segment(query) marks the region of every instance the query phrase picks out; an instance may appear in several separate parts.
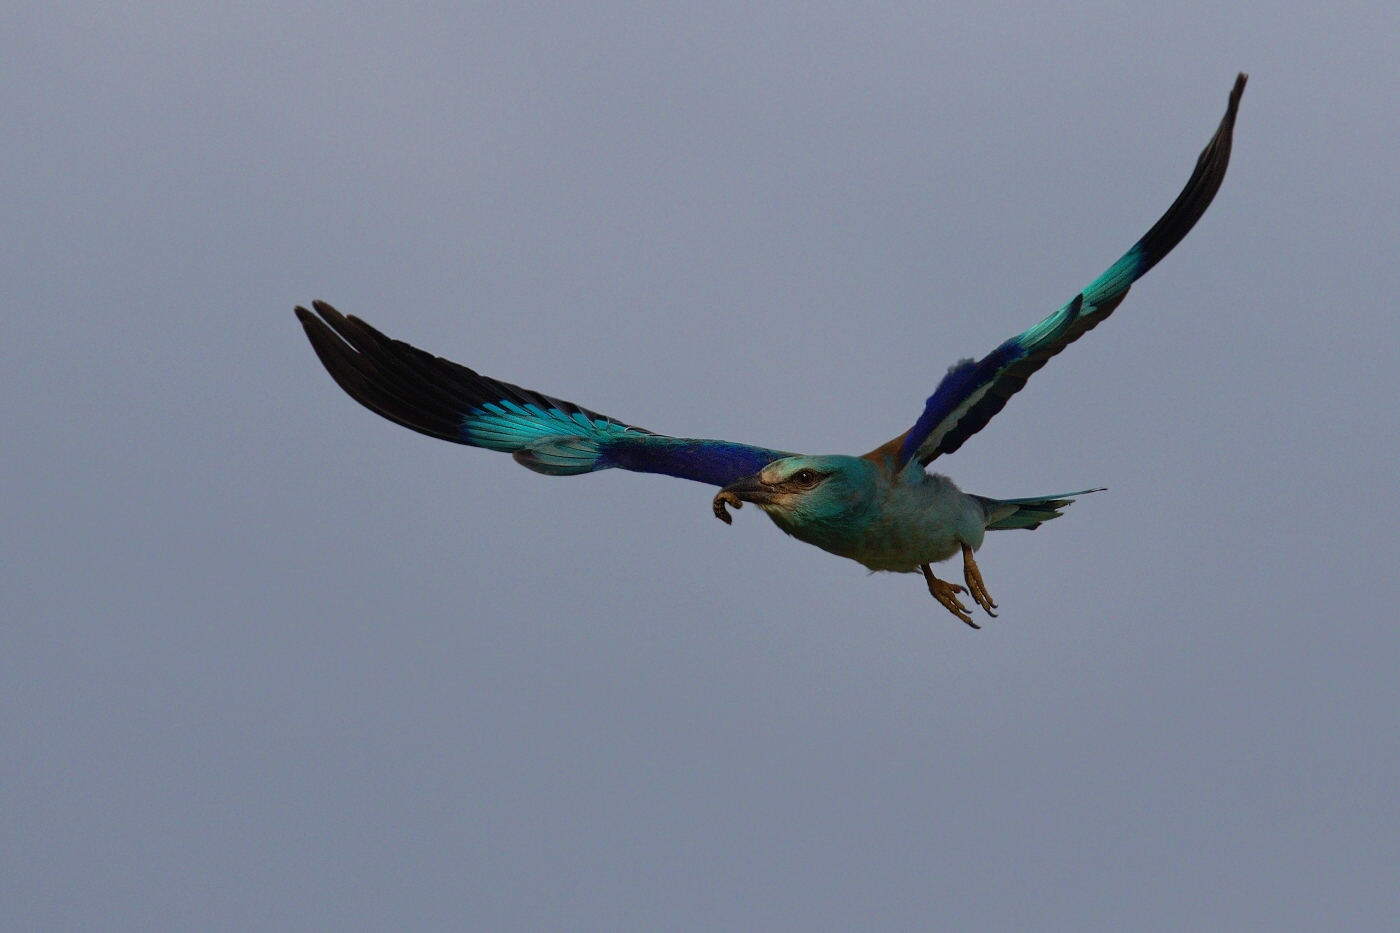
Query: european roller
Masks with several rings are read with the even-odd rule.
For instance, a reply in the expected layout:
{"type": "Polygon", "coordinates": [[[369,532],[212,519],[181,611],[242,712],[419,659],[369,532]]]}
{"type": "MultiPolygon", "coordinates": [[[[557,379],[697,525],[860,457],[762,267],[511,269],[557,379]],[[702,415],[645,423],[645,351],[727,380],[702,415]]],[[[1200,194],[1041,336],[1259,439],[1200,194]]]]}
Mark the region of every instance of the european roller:
{"type": "Polygon", "coordinates": [[[720,487],[713,501],[714,516],[730,524],[729,508],[753,502],[786,534],[875,571],[922,574],[933,597],[966,625],[979,628],[959,594],[965,594],[991,617],[996,608],[974,557],[988,530],[1035,529],[1089,490],[1042,497],[998,499],[965,493],[948,477],[926,469],[938,457],[952,453],[987,424],[1047,361],[1111,315],[1134,283],[1175,247],[1205,212],[1226,176],[1237,109],[1248,76],[1240,73],[1229,96],[1227,111],[1180,195],[1149,231],[1111,267],[1055,312],[979,360],[963,359],[949,368],[910,430],[862,455],[806,455],[720,440],[673,437],[655,433],[548,395],[497,380],[389,337],[354,316],[346,317],[324,302],[294,309],[323,365],[347,394],[382,417],[419,432],[456,443],[510,453],[520,465],[549,476],[569,476],[613,468],[678,477],[720,487]],[[937,578],[931,565],[962,555],[965,587],[937,578]]]}

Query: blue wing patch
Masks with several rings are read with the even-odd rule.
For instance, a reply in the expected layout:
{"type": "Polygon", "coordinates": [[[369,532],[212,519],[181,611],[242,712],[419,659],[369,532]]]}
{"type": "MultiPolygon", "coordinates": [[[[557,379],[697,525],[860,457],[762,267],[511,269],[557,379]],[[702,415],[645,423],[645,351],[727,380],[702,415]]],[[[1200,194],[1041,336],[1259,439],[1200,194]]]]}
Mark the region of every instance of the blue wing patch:
{"type": "Polygon", "coordinates": [[[603,446],[602,464],[636,472],[657,473],[719,486],[727,485],[735,480],[755,474],[772,462],[794,455],[790,453],[719,440],[676,438],[653,434],[639,437],[625,436],[609,439],[603,446]]]}

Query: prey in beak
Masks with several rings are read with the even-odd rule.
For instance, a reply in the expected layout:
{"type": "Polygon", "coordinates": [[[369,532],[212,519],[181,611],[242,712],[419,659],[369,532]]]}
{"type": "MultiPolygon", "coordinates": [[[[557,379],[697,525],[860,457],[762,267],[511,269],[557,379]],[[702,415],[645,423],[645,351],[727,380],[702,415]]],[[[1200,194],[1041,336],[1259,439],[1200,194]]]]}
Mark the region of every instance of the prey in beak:
{"type": "Polygon", "coordinates": [[[775,486],[765,483],[755,474],[735,481],[723,487],[713,500],[714,515],[726,524],[732,524],[732,517],[725,506],[731,505],[736,509],[742,508],[744,502],[751,502],[761,505],[774,501],[779,491],[775,486]]]}

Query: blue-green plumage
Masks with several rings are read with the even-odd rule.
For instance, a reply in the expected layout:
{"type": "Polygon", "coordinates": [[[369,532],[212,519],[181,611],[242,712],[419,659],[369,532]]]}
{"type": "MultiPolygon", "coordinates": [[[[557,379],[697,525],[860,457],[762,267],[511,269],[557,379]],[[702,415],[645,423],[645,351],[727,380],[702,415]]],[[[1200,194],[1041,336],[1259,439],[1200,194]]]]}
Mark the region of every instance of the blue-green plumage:
{"type": "Polygon", "coordinates": [[[573,475],[614,468],[675,476],[722,487],[714,501],[715,514],[728,523],[728,508],[754,502],[787,534],[877,571],[923,572],[933,596],[967,624],[975,625],[956,595],[965,591],[989,614],[994,607],[972,555],[988,530],[1031,528],[1057,516],[1080,492],[1048,497],[999,500],[964,493],[947,477],[924,469],[935,458],[956,450],[991,419],[1042,365],[1112,313],[1135,282],[1175,247],[1205,211],[1218,190],[1228,166],[1234,122],[1246,78],[1242,73],[1231,92],[1227,112],[1181,195],[1145,236],[1071,301],[980,360],[963,360],[949,369],[910,430],[863,456],[808,456],[725,441],[663,436],[538,392],[495,380],[386,336],[356,318],[343,316],[322,301],[295,311],[325,368],[348,394],[382,416],[417,431],[454,442],[509,453],[522,465],[546,475],[573,475]],[[967,589],[936,579],[930,566],[962,552],[967,589]]]}
{"type": "Polygon", "coordinates": [[[894,473],[869,458],[840,455],[812,456],[795,455],[769,464],[755,474],[730,483],[721,493],[720,505],[754,502],[785,532],[805,542],[862,564],[873,571],[916,572],[925,564],[941,562],[957,554],[964,543],[975,551],[981,547],[985,531],[1009,528],[1030,528],[1055,517],[1076,496],[1099,490],[1086,490],[1054,497],[1002,500],[966,494],[947,476],[929,472],[915,462],[894,473]]]}

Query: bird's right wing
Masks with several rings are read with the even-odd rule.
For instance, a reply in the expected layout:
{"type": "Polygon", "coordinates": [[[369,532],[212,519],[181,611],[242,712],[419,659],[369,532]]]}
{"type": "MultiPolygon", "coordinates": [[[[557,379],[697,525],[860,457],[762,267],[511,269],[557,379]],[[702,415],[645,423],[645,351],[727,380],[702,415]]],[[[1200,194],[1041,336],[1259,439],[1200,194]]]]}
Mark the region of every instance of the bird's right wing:
{"type": "Polygon", "coordinates": [[[1240,73],[1230,94],[1226,113],[1199,159],[1184,189],[1163,216],[1130,250],[1072,300],[1033,327],[1007,341],[980,360],[966,359],[952,366],[927,401],[924,411],[910,430],[865,456],[897,472],[914,458],[924,465],[941,455],[955,452],[967,438],[981,430],[1049,359],[1108,317],[1125,297],[1130,286],[1171,251],[1202,216],[1222,184],[1229,162],[1235,118],[1248,75],[1240,73]]]}
{"type": "Polygon", "coordinates": [[[300,306],[295,309],[312,345],[331,376],[352,398],[389,420],[419,432],[456,443],[511,453],[516,461],[534,471],[550,475],[571,475],[613,468],[668,475],[720,486],[753,474],[789,453],[723,441],[671,437],[644,430],[562,400],[482,376],[470,369],[388,337],[354,316],[346,317],[324,302],[313,302],[316,314],[300,306]]]}

